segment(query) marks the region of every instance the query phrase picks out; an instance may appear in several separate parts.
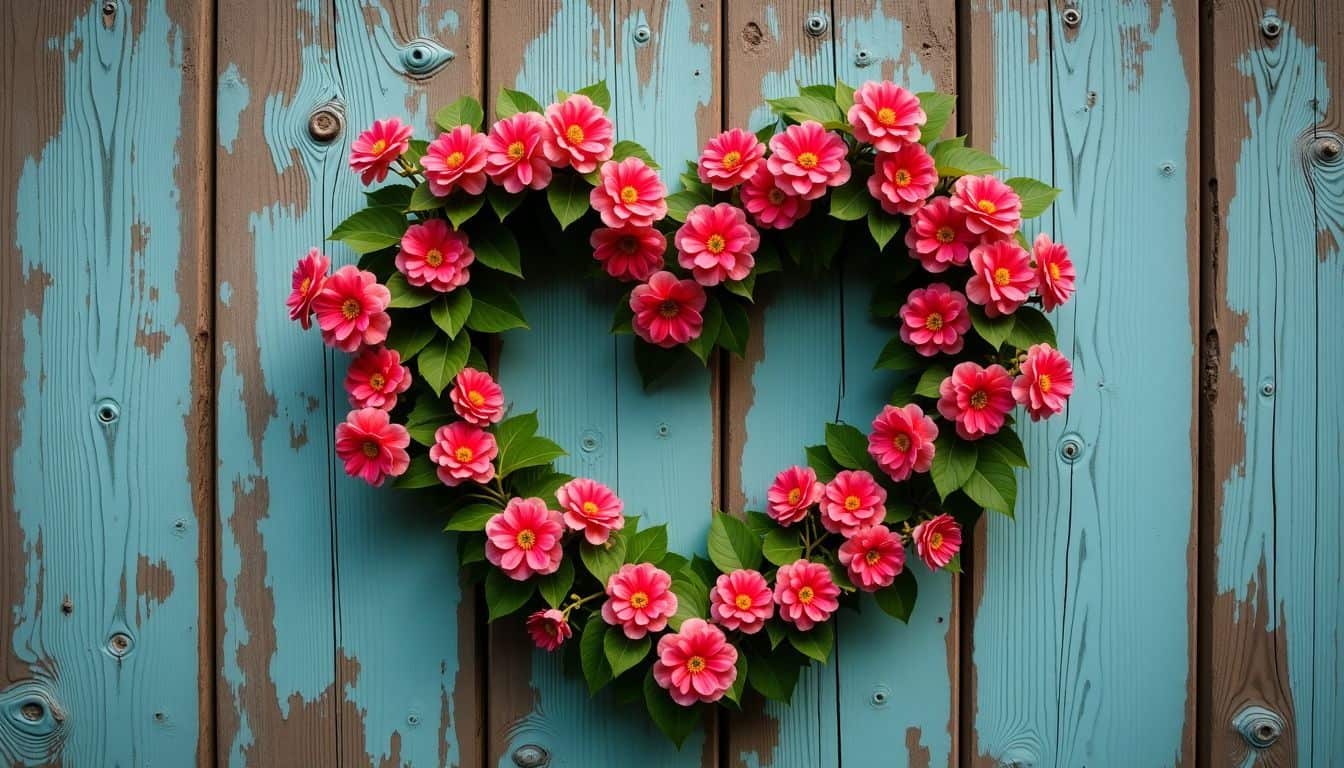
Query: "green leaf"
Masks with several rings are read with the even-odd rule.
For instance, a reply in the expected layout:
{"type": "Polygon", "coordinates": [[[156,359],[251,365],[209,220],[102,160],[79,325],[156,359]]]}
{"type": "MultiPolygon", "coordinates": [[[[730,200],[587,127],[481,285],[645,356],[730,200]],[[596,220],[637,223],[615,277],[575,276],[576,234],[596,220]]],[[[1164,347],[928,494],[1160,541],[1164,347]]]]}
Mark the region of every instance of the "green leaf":
{"type": "Polygon", "coordinates": [[[582,670],[591,696],[612,680],[612,672],[605,655],[604,642],[607,626],[595,612],[586,622],[580,638],[580,658],[582,670]]]}
{"type": "Polygon", "coordinates": [[[1005,427],[995,434],[977,440],[980,452],[1010,466],[1028,468],[1029,464],[1023,445],[1018,435],[1010,428],[1005,427]]]}
{"type": "Polygon", "coordinates": [[[461,370],[465,367],[470,350],[470,341],[468,335],[462,334],[455,338],[444,336],[437,337],[419,354],[417,368],[421,376],[436,394],[440,395],[444,389],[461,370]]]}
{"type": "Polygon", "coordinates": [[[694,730],[701,720],[701,710],[697,707],[684,707],[675,703],[664,689],[656,683],[651,670],[646,675],[642,686],[645,704],[651,719],[661,732],[679,748],[694,730]]]}
{"type": "Polygon", "coordinates": [[[605,80],[602,80],[579,89],[575,92],[586,96],[596,105],[605,111],[610,111],[611,107],[611,96],[605,80]]]}
{"type": "Polygon", "coordinates": [[[480,537],[459,537],[459,565],[464,567],[476,563],[486,563],[486,558],[484,551],[484,539],[480,537]]]}
{"type": "Polygon", "coordinates": [[[515,495],[523,498],[534,497],[549,500],[553,498],[557,490],[563,485],[574,478],[570,475],[555,471],[550,467],[544,465],[517,471],[510,476],[510,485],[515,495]]]}
{"type": "Polygon", "coordinates": [[[629,538],[625,559],[626,563],[659,563],[668,552],[668,536],[666,523],[638,531],[635,535],[629,538]]]}
{"type": "Polygon", "coordinates": [[[941,395],[940,388],[943,381],[950,376],[950,372],[944,367],[940,365],[933,365],[923,371],[915,388],[915,394],[926,397],[937,398],[941,395]]]}
{"type": "MultiPolygon", "coordinates": [[[[470,195],[462,191],[458,191],[446,198],[439,199],[454,229],[459,229],[480,211],[485,201],[484,197],[479,195],[470,195]]],[[[479,234],[471,238],[470,244],[478,259],[484,262],[488,266],[494,266],[480,258],[479,234]]]]}
{"type": "Polygon", "coordinates": [[[747,526],[758,538],[762,538],[772,530],[779,527],[767,514],[759,511],[748,510],[745,514],[745,522],[747,526]]]}
{"type": "Polygon", "coordinates": [[[903,622],[908,623],[916,602],[918,590],[918,583],[911,570],[907,568],[897,575],[892,585],[873,593],[877,605],[885,612],[903,622]]]}
{"type": "Polygon", "coordinates": [[[869,232],[880,251],[885,248],[892,239],[900,230],[901,222],[898,217],[888,213],[879,206],[870,206],[867,215],[867,224],[869,232]]]}
{"type": "Polygon", "coordinates": [[[810,93],[805,91],[801,95],[768,100],[770,107],[777,113],[801,123],[810,120],[822,123],[840,122],[846,119],[833,97],[828,98],[815,92],[810,93]]]}
{"type": "Polygon", "coordinates": [[[465,287],[460,287],[445,295],[431,306],[430,314],[434,324],[450,337],[456,337],[463,329],[472,307],[472,297],[469,290],[465,287]]]}
{"type": "Polygon", "coordinates": [[[637,339],[635,343],[634,356],[644,389],[649,390],[671,372],[678,370],[683,363],[689,362],[683,349],[666,349],[649,344],[637,339]]]}
{"type": "Polygon", "coordinates": [[[547,189],[547,198],[549,207],[563,230],[583,216],[589,210],[591,189],[584,179],[574,174],[559,173],[554,176],[551,184],[547,189]]]}
{"type": "Polygon", "coordinates": [[[506,451],[516,442],[535,436],[539,428],[539,422],[536,412],[532,411],[514,415],[498,423],[495,428],[495,434],[498,448],[501,455],[506,451]]]}
{"type": "Polygon", "coordinates": [[[515,581],[496,568],[491,568],[485,582],[485,596],[488,609],[488,620],[492,622],[499,618],[514,613],[526,604],[534,592],[534,584],[529,581],[515,581]]]}
{"type": "Polygon", "coordinates": [[[806,225],[792,229],[784,243],[786,250],[795,263],[814,272],[818,272],[829,268],[835,255],[839,251],[844,239],[844,223],[829,217],[814,217],[808,217],[806,225]]]}
{"type": "Polygon", "coordinates": [[[788,631],[787,627],[780,622],[769,620],[765,623],[766,632],[770,642],[771,650],[778,648],[781,642],[787,639],[788,631]]]}
{"type": "Polygon", "coordinates": [[[921,143],[926,146],[938,139],[952,116],[957,98],[953,95],[934,92],[922,92],[917,94],[922,108],[926,114],[927,120],[925,124],[921,129],[921,143]]]}
{"type": "Polygon", "coordinates": [[[584,540],[580,546],[580,558],[589,572],[595,578],[604,586],[613,574],[624,564],[626,545],[624,536],[613,533],[605,544],[593,545],[584,540]]]}
{"type": "Polygon", "coordinates": [[[505,288],[483,284],[476,287],[472,297],[472,302],[466,322],[466,326],[474,330],[487,333],[497,333],[516,328],[528,328],[521,306],[516,297],[505,288]]]}
{"type": "Polygon", "coordinates": [[[762,547],[762,551],[766,560],[775,565],[781,566],[795,562],[802,558],[803,548],[797,532],[782,528],[772,528],[765,536],[762,547]]]}
{"type": "Polygon", "coordinates": [[[753,301],[754,288],[758,272],[754,270],[741,280],[728,280],[723,283],[724,287],[731,293],[749,301],[753,301]]]}
{"type": "Polygon", "coordinates": [[[645,147],[636,142],[628,140],[617,141],[613,148],[612,161],[618,162],[629,157],[635,157],[641,160],[652,169],[659,171],[660,167],[645,147]]]}
{"type": "Polygon", "coordinates": [[[841,467],[853,470],[867,470],[876,474],[876,466],[868,451],[868,441],[866,436],[854,426],[840,423],[832,423],[825,426],[826,445],[832,456],[841,467]]]}
{"type": "Polygon", "coordinates": [[[816,472],[819,482],[829,483],[843,468],[835,461],[827,447],[823,445],[805,447],[808,466],[816,472]]]}
{"type": "Polygon", "coordinates": [[[435,121],[442,130],[447,131],[461,125],[467,125],[476,130],[480,130],[484,117],[484,111],[480,103],[474,98],[470,96],[463,96],[451,104],[440,109],[435,115],[435,121]]]}
{"type": "Polygon", "coordinates": [[[939,176],[957,177],[967,175],[980,175],[992,173],[1005,167],[992,156],[982,151],[968,147],[951,145],[947,142],[940,142],[934,149],[933,155],[939,176]]]}
{"type": "Polygon", "coordinates": [[[724,694],[725,698],[732,702],[739,704],[747,683],[748,669],[747,655],[743,652],[739,651],[736,665],[736,675],[733,682],[724,694]]]}
{"type": "Polygon", "coordinates": [[[843,221],[855,221],[868,216],[874,202],[865,182],[857,179],[852,180],[832,190],[830,197],[830,216],[843,221]]]}
{"type": "Polygon", "coordinates": [[[830,622],[822,622],[807,632],[803,632],[791,627],[789,631],[789,640],[791,645],[802,654],[823,664],[827,663],[834,645],[834,628],[830,622]]]}
{"type": "Polygon", "coordinates": [[[558,608],[562,605],[569,593],[575,578],[575,571],[572,559],[568,558],[562,558],[558,569],[553,573],[540,577],[537,581],[538,591],[549,606],[553,608],[558,608]]]}
{"type": "Polygon", "coordinates": [[[693,574],[675,574],[671,584],[671,589],[678,599],[677,611],[669,620],[669,624],[674,631],[678,631],[685,620],[691,618],[708,619],[709,589],[693,574]]]}
{"type": "Polygon", "coordinates": [[[414,287],[409,284],[404,274],[396,272],[387,280],[386,285],[391,297],[389,307],[395,309],[401,309],[419,307],[433,300],[438,294],[430,288],[424,287],[414,287]]]}
{"type": "Polygon", "coordinates": [[[497,223],[491,223],[473,230],[470,240],[470,244],[477,261],[487,267],[517,277],[522,277],[521,254],[516,238],[508,229],[497,223]]]}
{"type": "Polygon", "coordinates": [[[882,350],[874,366],[875,370],[881,369],[901,371],[914,369],[927,362],[927,358],[922,357],[914,348],[904,342],[900,337],[896,336],[891,339],[882,350]]]}
{"type": "Polygon", "coordinates": [[[630,307],[629,302],[629,295],[625,294],[617,304],[610,330],[611,334],[633,334],[633,311],[630,307]]]}
{"type": "Polygon", "coordinates": [[[980,455],[975,468],[961,490],[977,504],[986,509],[1000,512],[1011,518],[1014,514],[1017,486],[1012,466],[988,455],[980,455]]]}
{"type": "Polygon", "coordinates": [[[499,455],[499,473],[501,477],[507,477],[513,472],[519,469],[543,465],[568,454],[563,448],[553,441],[544,437],[532,436],[513,441],[509,446],[507,453],[501,448],[499,455]]]}
{"type": "Polygon", "coordinates": [[[377,206],[362,209],[351,215],[333,230],[327,239],[343,242],[360,254],[376,251],[399,243],[408,226],[407,219],[399,207],[387,206],[377,206]]]}
{"type": "Polygon", "coordinates": [[[386,206],[404,210],[413,192],[413,187],[403,184],[391,184],[365,193],[370,207],[386,206]]]}
{"type": "Polygon", "coordinates": [[[723,315],[723,322],[720,327],[718,338],[718,345],[740,358],[745,357],[750,327],[750,320],[745,307],[739,302],[727,300],[722,303],[723,315]]]}
{"type": "Polygon", "coordinates": [[[843,81],[836,80],[834,99],[837,105],[843,113],[847,114],[848,110],[854,103],[854,99],[855,89],[843,81]]]}
{"type": "Polygon", "coordinates": [[[760,539],[751,531],[743,521],[719,511],[713,515],[708,538],[708,553],[711,560],[718,569],[725,573],[741,569],[758,569],[762,556],[760,539]]]}
{"type": "Polygon", "coordinates": [[[495,111],[497,119],[503,119],[521,112],[529,112],[544,113],[543,107],[531,96],[522,92],[506,88],[502,88],[496,100],[495,111]]]}
{"type": "Polygon", "coordinates": [[[945,498],[966,483],[975,468],[978,456],[976,443],[962,440],[950,434],[939,435],[935,443],[935,451],[931,467],[931,476],[941,500],[945,498]]]}
{"type": "Polygon", "coordinates": [[[723,319],[723,311],[721,305],[713,293],[708,293],[706,297],[706,303],[702,313],[702,330],[699,336],[688,341],[685,346],[703,363],[707,363],[717,341],[723,319]]]}
{"type": "Polygon", "coordinates": [[[434,434],[438,428],[456,419],[453,410],[445,406],[438,398],[427,395],[422,395],[417,398],[414,406],[408,416],[406,427],[412,439],[422,445],[429,446],[434,444],[434,434]]]}
{"type": "Polygon", "coordinates": [[[417,321],[411,320],[406,322],[394,321],[389,331],[386,345],[399,353],[403,364],[407,363],[419,353],[433,338],[436,332],[432,325],[417,321]]]}
{"type": "Polygon", "coordinates": [[[407,212],[422,212],[436,209],[444,206],[446,199],[435,195],[431,192],[427,182],[421,182],[414,190],[404,207],[407,212]]]}
{"type": "Polygon", "coordinates": [[[1026,177],[1013,177],[1004,182],[1015,191],[1021,200],[1021,218],[1028,219],[1037,217],[1044,213],[1059,195],[1062,191],[1038,180],[1026,177]]]}
{"type": "Polygon", "coordinates": [[[417,489],[437,486],[441,484],[436,472],[436,466],[428,459],[427,455],[416,455],[412,459],[406,471],[394,479],[392,486],[401,489],[417,489]]]}
{"type": "Polygon", "coordinates": [[[1057,342],[1055,330],[1047,317],[1039,311],[1031,307],[1022,306],[1012,316],[1014,324],[1007,338],[1008,342],[1015,347],[1024,351],[1036,344],[1044,343],[1057,348],[1057,342]]]}
{"type": "Polygon", "coordinates": [[[494,185],[489,185],[486,190],[486,198],[499,221],[504,221],[524,200],[526,196],[525,191],[513,195],[501,187],[494,185]]]}
{"type": "Polygon", "coordinates": [[[1012,315],[1005,315],[995,318],[989,318],[985,313],[983,307],[971,303],[969,307],[973,327],[976,332],[997,350],[1011,335],[1015,321],[1012,315]]]}
{"type": "Polygon", "coordinates": [[[614,677],[619,677],[622,673],[635,666],[648,654],[651,646],[651,641],[648,635],[636,640],[628,638],[621,627],[609,627],[604,640],[604,652],[614,677]]]}
{"type": "Polygon", "coordinates": [[[484,531],[487,523],[490,519],[503,511],[497,507],[485,504],[470,504],[454,511],[444,527],[444,531],[477,532],[484,531]]]}
{"type": "Polygon", "coordinates": [[[748,681],[751,687],[768,699],[785,704],[789,703],[799,677],[800,668],[792,653],[773,653],[755,656],[748,670],[748,681]]]}
{"type": "Polygon", "coordinates": [[[682,190],[667,196],[666,201],[668,208],[668,217],[678,222],[685,222],[690,212],[697,206],[710,204],[710,199],[704,194],[690,190],[682,190]]]}

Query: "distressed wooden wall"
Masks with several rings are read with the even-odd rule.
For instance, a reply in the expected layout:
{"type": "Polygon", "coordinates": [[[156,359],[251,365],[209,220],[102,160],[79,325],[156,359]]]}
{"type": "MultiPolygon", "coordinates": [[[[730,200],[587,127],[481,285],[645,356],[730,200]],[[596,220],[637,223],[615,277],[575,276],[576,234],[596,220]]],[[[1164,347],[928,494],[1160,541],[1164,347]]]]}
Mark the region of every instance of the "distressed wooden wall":
{"type": "MultiPolygon", "coordinates": [[[[1115,766],[1332,765],[1344,762],[1343,408],[1334,386],[1344,372],[1344,119],[1344,11],[1332,0],[548,0],[57,1],[0,7],[0,600],[0,764],[28,766],[516,766],[543,752],[554,766],[1115,766]],[[921,604],[907,627],[871,615],[843,617],[835,663],[807,673],[792,703],[709,720],[680,752],[604,696],[593,699],[509,626],[483,627],[474,594],[457,586],[454,543],[409,505],[344,478],[331,453],[342,363],[287,321],[282,306],[293,261],[360,202],[344,161],[353,132],[379,115],[400,114],[424,130],[435,108],[466,92],[488,99],[503,85],[541,94],[607,79],[621,136],[641,140],[672,170],[722,126],[760,123],[765,98],[838,77],[854,84],[875,77],[961,92],[957,126],[1014,168],[1066,190],[1042,226],[1069,243],[1080,266],[1080,295],[1057,319],[1081,383],[1064,419],[1026,428],[1033,469],[1021,492],[1018,520],[982,524],[962,577],[920,576],[921,604]]],[[[646,395],[624,342],[606,340],[613,295],[568,276],[536,273],[523,300],[534,329],[501,340],[500,375],[517,408],[540,408],[545,431],[573,449],[565,467],[616,483],[631,512],[670,523],[673,546],[699,550],[711,508],[759,505],[766,483],[835,417],[864,425],[891,382],[869,371],[881,331],[868,321],[863,275],[787,284],[759,299],[750,353],[646,395]]]]}

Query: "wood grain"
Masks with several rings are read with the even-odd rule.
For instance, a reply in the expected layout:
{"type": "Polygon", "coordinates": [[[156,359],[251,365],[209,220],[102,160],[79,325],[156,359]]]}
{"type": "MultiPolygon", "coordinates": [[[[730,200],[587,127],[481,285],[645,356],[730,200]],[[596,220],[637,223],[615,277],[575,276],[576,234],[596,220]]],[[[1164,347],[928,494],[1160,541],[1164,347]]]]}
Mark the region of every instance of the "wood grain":
{"type": "Polygon", "coordinates": [[[0,737],[0,763],[20,765],[130,764],[146,753],[175,766],[196,764],[213,728],[197,663],[209,635],[209,441],[208,311],[200,293],[209,276],[209,241],[208,116],[209,7],[160,2],[7,6],[0,13],[0,130],[6,138],[0,156],[0,310],[4,320],[0,335],[0,447],[0,737]]]}

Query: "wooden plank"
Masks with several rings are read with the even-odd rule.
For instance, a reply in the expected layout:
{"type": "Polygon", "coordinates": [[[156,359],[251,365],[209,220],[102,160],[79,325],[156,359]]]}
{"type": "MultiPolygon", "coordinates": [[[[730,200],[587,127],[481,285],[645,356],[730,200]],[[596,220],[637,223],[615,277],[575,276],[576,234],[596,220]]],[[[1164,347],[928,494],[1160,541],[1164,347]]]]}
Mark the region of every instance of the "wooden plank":
{"type": "MultiPolygon", "coordinates": [[[[773,706],[731,720],[727,758],[732,765],[838,765],[844,762],[919,765],[940,764],[956,760],[957,629],[951,576],[920,572],[921,600],[909,627],[896,624],[874,609],[862,616],[842,615],[835,664],[805,672],[790,707],[773,706]],[[899,734],[905,754],[894,754],[889,739],[873,740],[877,732],[899,734]],[[890,662],[897,657],[921,661],[898,667],[890,662]],[[902,690],[920,690],[919,697],[903,695],[902,690]]],[[[802,446],[822,442],[824,423],[840,418],[865,429],[888,396],[892,381],[872,372],[872,362],[893,331],[869,319],[870,284],[858,272],[838,273],[832,282],[791,279],[759,303],[763,311],[755,313],[750,356],[730,368],[727,423],[728,496],[738,508],[761,508],[768,483],[781,468],[804,461],[802,446]]],[[[795,91],[797,83],[833,82],[837,76],[856,86],[870,79],[893,79],[917,90],[954,88],[954,5],[950,2],[837,2],[831,14],[811,3],[785,2],[757,7],[730,5],[727,24],[728,122],[757,128],[768,116],[763,100],[795,91]]]]}
{"type": "MultiPolygon", "coordinates": [[[[439,524],[387,491],[375,491],[343,476],[331,453],[331,433],[348,408],[339,384],[347,359],[323,349],[314,334],[304,334],[281,310],[293,261],[361,203],[359,182],[345,167],[350,140],[375,118],[398,114],[425,133],[433,109],[480,85],[480,7],[472,2],[389,2],[376,6],[342,0],[339,4],[227,5],[221,8],[218,115],[218,249],[231,255],[218,265],[220,585],[220,764],[468,764],[478,761],[479,707],[471,607],[458,590],[454,540],[438,533],[439,524]],[[345,124],[333,141],[323,142],[309,132],[310,119],[323,111],[345,124]]],[[[347,247],[328,247],[336,265],[354,261],[347,247]]]]}
{"type": "Polygon", "coordinates": [[[213,520],[209,494],[209,267],[208,82],[202,65],[211,60],[210,7],[153,0],[141,3],[7,5],[0,13],[4,55],[0,63],[0,211],[0,310],[4,321],[0,336],[0,447],[0,713],[0,762],[9,765],[131,765],[146,754],[172,765],[207,764],[212,727],[208,677],[199,675],[198,654],[209,650],[209,547],[213,520]]]}
{"type": "MultiPolygon", "coordinates": [[[[703,551],[709,511],[717,498],[716,416],[717,388],[708,371],[687,371],[651,393],[642,390],[628,338],[611,339],[608,332],[620,290],[607,283],[576,279],[574,264],[544,264],[533,258],[529,283],[520,293],[532,330],[505,334],[500,361],[501,382],[516,411],[538,409],[543,431],[572,451],[560,468],[614,484],[626,504],[626,512],[651,523],[670,522],[670,545],[682,552],[703,551]]],[[[664,168],[664,177],[675,188],[678,171],[720,124],[720,107],[715,88],[718,81],[719,8],[716,3],[673,0],[666,2],[562,2],[535,13],[527,3],[497,0],[490,5],[488,90],[514,86],[545,101],[558,89],[572,90],[605,77],[611,90],[618,136],[643,142],[664,168]]],[[[713,731],[693,735],[679,753],[653,728],[605,695],[590,700],[581,683],[563,675],[559,659],[533,650],[516,622],[491,629],[489,758],[507,765],[514,750],[529,743],[546,749],[554,764],[605,766],[629,765],[634,744],[642,764],[651,765],[714,764],[717,750],[713,731]]]]}
{"type": "Polygon", "coordinates": [[[1068,22],[1055,4],[990,2],[974,4],[967,23],[972,140],[993,150],[1013,171],[1046,179],[1065,190],[1050,216],[1037,224],[1070,246],[1080,271],[1080,295],[1055,316],[1062,348],[1074,362],[1077,385],[1064,420],[1023,426],[1032,469],[1019,494],[1017,522],[991,518],[976,553],[973,671],[967,714],[975,718],[966,756],[984,765],[1166,765],[1193,761],[1194,415],[1194,308],[1198,297],[1194,142],[1198,136],[1193,4],[1177,2],[1087,4],[1068,22]]]}
{"type": "Polygon", "coordinates": [[[1207,29],[1213,98],[1209,167],[1208,269],[1212,280],[1206,311],[1206,416],[1213,448],[1206,487],[1216,548],[1208,559],[1203,594],[1209,624],[1206,741],[1212,764],[1285,765],[1336,763],[1344,747],[1338,724],[1344,716],[1344,637],[1341,633],[1340,520],[1341,410],[1330,395],[1330,375],[1340,370],[1344,352],[1334,330],[1339,324],[1342,161],[1339,150],[1340,110],[1330,97],[1340,90],[1343,23],[1329,3],[1291,2],[1270,6],[1246,1],[1215,8],[1207,29]]]}

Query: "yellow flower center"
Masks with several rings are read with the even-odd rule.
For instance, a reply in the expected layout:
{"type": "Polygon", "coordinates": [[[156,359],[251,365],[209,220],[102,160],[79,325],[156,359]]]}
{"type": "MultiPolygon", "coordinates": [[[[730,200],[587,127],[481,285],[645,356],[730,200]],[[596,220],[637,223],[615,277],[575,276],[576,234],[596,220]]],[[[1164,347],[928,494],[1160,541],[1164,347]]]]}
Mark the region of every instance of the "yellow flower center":
{"type": "Polygon", "coordinates": [[[815,597],[813,589],[809,586],[804,586],[798,591],[798,600],[805,605],[810,604],[815,597]]]}
{"type": "Polygon", "coordinates": [[[785,200],[785,194],[777,188],[772,188],[767,194],[767,198],[772,205],[779,205],[785,200]]]}
{"type": "Polygon", "coordinates": [[[855,495],[850,495],[845,498],[843,505],[846,510],[851,512],[857,510],[861,505],[861,499],[855,495]]]}
{"type": "Polygon", "coordinates": [[[580,506],[585,515],[590,517],[596,515],[599,511],[598,505],[592,501],[586,501],[580,506]]]}
{"type": "Polygon", "coordinates": [[[375,442],[371,441],[367,441],[362,444],[361,449],[364,455],[369,458],[374,458],[378,456],[380,452],[380,446],[375,442]]]}
{"type": "Polygon", "coordinates": [[[997,207],[991,200],[980,200],[976,206],[983,212],[987,214],[993,214],[997,211],[997,207]]]}
{"type": "Polygon", "coordinates": [[[893,109],[886,107],[879,109],[876,116],[878,123],[884,126],[889,127],[894,125],[896,121],[896,115],[893,109]]]}
{"type": "Polygon", "coordinates": [[[894,175],[893,182],[899,187],[907,187],[912,181],[912,177],[908,170],[904,169],[898,169],[894,175]]]}
{"type": "Polygon", "coordinates": [[[686,663],[686,669],[691,673],[700,673],[705,669],[706,665],[705,659],[699,656],[691,656],[686,663]]]}
{"type": "Polygon", "coordinates": [[[943,537],[941,533],[934,533],[930,536],[929,543],[929,547],[934,550],[940,549],[943,544],[943,537]]]}
{"type": "Polygon", "coordinates": [[[936,240],[941,243],[946,244],[953,242],[955,238],[955,232],[953,228],[946,226],[939,228],[935,235],[936,240]]]}
{"type": "Polygon", "coordinates": [[[627,185],[620,190],[620,197],[623,203],[628,204],[633,204],[639,200],[638,190],[633,186],[627,185]]]}
{"type": "Polygon", "coordinates": [[[388,146],[386,141],[382,139],[377,139],[370,148],[371,153],[376,154],[382,153],[388,146]]]}
{"type": "Polygon", "coordinates": [[[934,312],[929,314],[926,318],[924,325],[927,330],[934,331],[938,331],[943,327],[944,323],[943,317],[940,313],[934,312]]]}
{"type": "Polygon", "coordinates": [[[787,497],[789,504],[797,504],[801,500],[802,492],[800,488],[795,488],[790,490],[787,497]]]}
{"type": "Polygon", "coordinates": [[[706,249],[711,253],[716,255],[722,253],[726,247],[726,239],[721,235],[716,233],[709,236],[706,242],[706,249]]]}
{"type": "Polygon", "coordinates": [[[631,606],[637,609],[641,609],[647,607],[650,601],[649,596],[643,590],[632,594],[629,599],[629,602],[631,606]]]}
{"type": "Polygon", "coordinates": [[[369,381],[370,386],[374,389],[379,390],[383,388],[386,382],[385,378],[381,373],[376,373],[371,375],[369,381]]]}
{"type": "Polygon", "coordinates": [[[808,170],[815,168],[819,161],[817,155],[811,152],[803,152],[796,157],[796,165],[808,170]]]}
{"type": "Polygon", "coordinates": [[[517,534],[516,539],[516,544],[522,549],[529,550],[536,544],[536,534],[530,529],[524,529],[517,534]]]}
{"type": "Polygon", "coordinates": [[[521,141],[515,141],[508,146],[506,153],[509,158],[516,161],[522,158],[525,152],[525,144],[521,141]]]}
{"type": "Polygon", "coordinates": [[[1061,273],[1059,265],[1056,263],[1050,263],[1048,266],[1048,270],[1049,274],[1054,281],[1060,279],[1061,273]]]}
{"type": "Polygon", "coordinates": [[[970,405],[977,410],[984,409],[988,404],[988,396],[986,392],[982,390],[975,391],[970,398],[970,405]]]}
{"type": "Polygon", "coordinates": [[[748,610],[752,608],[753,604],[753,600],[749,595],[743,594],[736,595],[734,602],[735,606],[740,610],[748,610]]]}
{"type": "Polygon", "coordinates": [[[311,287],[312,283],[312,279],[309,277],[305,277],[302,281],[300,287],[300,293],[307,293],[311,287]]]}
{"type": "Polygon", "coordinates": [[[360,313],[362,308],[360,303],[355,299],[351,298],[344,301],[341,308],[342,316],[347,320],[354,320],[360,313]]]}
{"type": "Polygon", "coordinates": [[[571,124],[566,130],[566,137],[569,142],[573,144],[578,144],[583,142],[585,138],[585,133],[582,127],[577,124],[571,124]]]}
{"type": "Polygon", "coordinates": [[[733,170],[740,166],[742,161],[741,153],[737,151],[730,151],[724,155],[721,162],[721,166],[726,170],[733,170]]]}
{"type": "Polygon", "coordinates": [[[1001,267],[993,271],[993,278],[996,285],[1001,287],[1009,285],[1011,281],[1011,273],[1007,268],[1001,267]]]}
{"type": "Polygon", "coordinates": [[[864,559],[868,565],[876,565],[881,558],[880,552],[876,550],[869,550],[865,555],[864,559]]]}
{"type": "Polygon", "coordinates": [[[893,446],[899,451],[905,451],[909,450],[911,443],[910,438],[904,433],[895,435],[892,439],[893,446]]]}
{"type": "Polygon", "coordinates": [[[1047,374],[1040,374],[1038,377],[1038,386],[1043,393],[1048,393],[1053,385],[1050,376],[1047,374]]]}
{"type": "Polygon", "coordinates": [[[467,446],[461,446],[456,449],[454,453],[454,457],[459,463],[464,463],[472,461],[475,455],[473,450],[467,446]]]}
{"type": "Polygon", "coordinates": [[[459,151],[454,151],[447,156],[444,160],[445,165],[451,170],[455,170],[463,164],[465,157],[463,153],[459,151]]]}
{"type": "Polygon", "coordinates": [[[659,308],[659,313],[662,317],[670,319],[677,317],[680,313],[680,308],[677,302],[669,300],[663,302],[659,308]]]}
{"type": "Polygon", "coordinates": [[[471,405],[478,407],[482,406],[485,402],[485,397],[478,391],[474,390],[470,390],[467,394],[466,398],[471,405]]]}
{"type": "Polygon", "coordinates": [[[436,268],[440,266],[444,261],[444,257],[442,253],[439,249],[430,249],[425,256],[425,262],[430,266],[436,268]]]}

